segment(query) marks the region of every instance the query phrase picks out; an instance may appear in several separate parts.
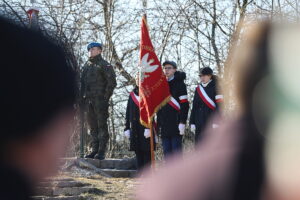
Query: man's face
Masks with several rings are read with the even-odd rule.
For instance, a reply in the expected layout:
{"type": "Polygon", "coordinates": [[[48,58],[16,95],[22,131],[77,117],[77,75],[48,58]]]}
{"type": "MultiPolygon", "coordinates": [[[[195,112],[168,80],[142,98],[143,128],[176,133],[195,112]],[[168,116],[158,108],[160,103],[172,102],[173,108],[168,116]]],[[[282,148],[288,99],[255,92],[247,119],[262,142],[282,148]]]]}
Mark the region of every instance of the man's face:
{"type": "Polygon", "coordinates": [[[98,47],[92,47],[94,48],[90,48],[89,53],[89,57],[91,58],[96,56],[102,53],[102,50],[98,47]]]}
{"type": "Polygon", "coordinates": [[[172,65],[168,64],[165,64],[167,65],[163,66],[163,70],[166,77],[169,78],[173,76],[174,76],[175,71],[176,73],[176,67],[175,69],[172,65]]]}
{"type": "Polygon", "coordinates": [[[206,83],[210,81],[212,76],[210,75],[200,75],[200,79],[202,83],[206,83]]]}

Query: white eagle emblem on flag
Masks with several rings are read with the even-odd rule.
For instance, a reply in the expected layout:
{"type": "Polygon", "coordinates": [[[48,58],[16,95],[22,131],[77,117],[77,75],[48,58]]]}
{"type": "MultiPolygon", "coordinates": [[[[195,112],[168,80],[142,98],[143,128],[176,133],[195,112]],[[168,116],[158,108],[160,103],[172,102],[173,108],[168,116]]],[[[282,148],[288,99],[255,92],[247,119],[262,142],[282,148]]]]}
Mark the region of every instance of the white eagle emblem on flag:
{"type": "Polygon", "coordinates": [[[155,71],[159,66],[160,65],[151,65],[154,61],[154,59],[150,59],[148,62],[149,53],[147,53],[142,57],[141,61],[140,66],[141,64],[140,80],[142,83],[145,77],[146,78],[150,76],[145,73],[151,73],[155,71]]]}

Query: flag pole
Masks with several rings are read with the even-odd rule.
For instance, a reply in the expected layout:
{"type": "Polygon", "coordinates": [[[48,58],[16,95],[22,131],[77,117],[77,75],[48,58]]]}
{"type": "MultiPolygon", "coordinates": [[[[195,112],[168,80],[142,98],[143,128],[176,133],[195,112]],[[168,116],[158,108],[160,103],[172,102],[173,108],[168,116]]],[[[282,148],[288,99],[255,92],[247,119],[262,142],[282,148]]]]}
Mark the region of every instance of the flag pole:
{"type": "Polygon", "coordinates": [[[151,159],[151,166],[153,171],[155,168],[155,160],[154,145],[154,139],[155,135],[154,137],[153,127],[153,123],[151,121],[150,130],[150,143],[151,159]]]}
{"type": "MultiPolygon", "coordinates": [[[[150,145],[151,161],[151,167],[153,171],[155,168],[155,161],[154,144],[154,136],[155,138],[154,134],[153,127],[152,119],[151,118],[150,129],[150,145]]],[[[147,19],[146,11],[147,9],[147,0],[143,0],[142,2],[143,8],[143,13],[144,13],[143,15],[146,21],[147,19]]]]}

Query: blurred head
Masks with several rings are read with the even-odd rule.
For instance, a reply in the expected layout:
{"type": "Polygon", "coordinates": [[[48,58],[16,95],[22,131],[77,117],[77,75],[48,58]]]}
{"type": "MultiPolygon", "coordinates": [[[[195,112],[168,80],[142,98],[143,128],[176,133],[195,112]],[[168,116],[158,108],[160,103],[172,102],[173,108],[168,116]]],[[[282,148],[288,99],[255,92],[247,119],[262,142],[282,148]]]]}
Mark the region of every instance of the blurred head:
{"type": "Polygon", "coordinates": [[[201,71],[199,75],[200,79],[202,83],[206,83],[210,81],[212,79],[213,75],[213,70],[209,67],[204,67],[201,71]]]}
{"type": "Polygon", "coordinates": [[[286,23],[272,23],[268,22],[248,27],[243,31],[245,34],[242,38],[238,48],[231,52],[230,61],[227,66],[228,70],[224,80],[233,80],[230,84],[224,82],[226,99],[227,110],[232,109],[228,113],[232,115],[237,113],[239,117],[246,119],[246,125],[242,131],[246,138],[244,146],[248,146],[248,150],[253,149],[255,144],[259,144],[256,139],[259,134],[265,138],[263,149],[264,151],[255,156],[264,158],[260,162],[266,165],[266,186],[267,190],[266,199],[299,199],[300,173],[299,174],[300,160],[298,156],[300,153],[299,145],[300,138],[299,133],[300,109],[300,96],[298,92],[300,87],[299,70],[300,61],[299,57],[300,45],[300,26],[286,23]],[[235,105],[233,110],[231,105],[235,105]]]}
{"type": "Polygon", "coordinates": [[[102,45],[101,43],[94,42],[90,43],[87,47],[87,49],[89,54],[88,54],[90,58],[92,58],[102,53],[102,45]]]}
{"type": "Polygon", "coordinates": [[[256,87],[266,76],[268,72],[268,52],[267,54],[268,41],[269,23],[262,23],[260,24],[250,25],[251,29],[244,26],[245,31],[243,33],[241,43],[236,43],[236,46],[230,50],[230,54],[227,60],[224,81],[222,85],[224,90],[224,96],[229,96],[225,99],[225,107],[234,104],[235,112],[230,113],[235,113],[240,116],[247,114],[252,113],[253,104],[253,98],[255,91],[256,87]],[[226,80],[231,80],[231,82],[226,82],[226,80]]]}
{"type": "Polygon", "coordinates": [[[76,85],[76,74],[69,64],[63,50],[39,33],[28,29],[19,27],[3,19],[0,19],[0,27],[1,31],[0,36],[1,43],[0,54],[1,62],[0,85],[1,96],[0,101],[1,112],[0,129],[0,165],[10,166],[18,169],[33,181],[38,181],[51,174],[56,170],[58,159],[64,155],[72,129],[72,125],[74,116],[74,104],[77,90],[76,85]],[[14,49],[13,55],[6,49],[14,49]]]}
{"type": "Polygon", "coordinates": [[[166,77],[169,78],[173,77],[177,69],[177,64],[175,62],[171,61],[165,61],[163,64],[163,71],[166,77]]]}

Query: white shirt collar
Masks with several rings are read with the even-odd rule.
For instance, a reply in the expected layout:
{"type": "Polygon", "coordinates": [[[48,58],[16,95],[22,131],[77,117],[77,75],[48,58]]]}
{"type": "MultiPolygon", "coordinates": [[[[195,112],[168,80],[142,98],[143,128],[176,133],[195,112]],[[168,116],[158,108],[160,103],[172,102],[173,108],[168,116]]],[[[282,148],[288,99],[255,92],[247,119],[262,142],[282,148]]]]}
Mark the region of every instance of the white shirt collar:
{"type": "Polygon", "coordinates": [[[201,83],[202,86],[205,87],[213,80],[211,80],[206,83],[201,83]]]}
{"type": "Polygon", "coordinates": [[[168,82],[173,80],[174,78],[174,74],[172,77],[168,78],[168,82]]]}

